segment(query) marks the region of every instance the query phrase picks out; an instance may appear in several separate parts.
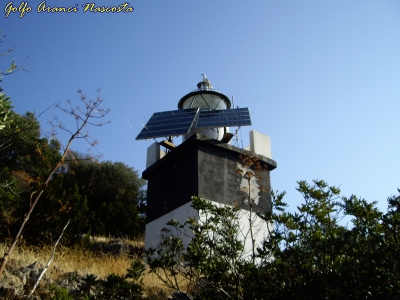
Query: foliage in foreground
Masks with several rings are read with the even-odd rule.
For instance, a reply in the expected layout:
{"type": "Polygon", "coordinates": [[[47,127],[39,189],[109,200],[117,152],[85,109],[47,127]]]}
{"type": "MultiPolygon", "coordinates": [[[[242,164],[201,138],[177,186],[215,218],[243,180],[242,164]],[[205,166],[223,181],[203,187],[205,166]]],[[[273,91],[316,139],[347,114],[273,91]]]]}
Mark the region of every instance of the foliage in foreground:
{"type": "Polygon", "coordinates": [[[77,283],[77,289],[73,291],[69,291],[68,289],[54,285],[50,287],[50,299],[58,300],[62,299],[65,300],[80,299],[84,300],[95,299],[142,299],[143,291],[143,282],[144,264],[138,260],[133,260],[125,275],[118,275],[113,273],[109,275],[103,280],[99,279],[93,274],[89,274],[82,278],[77,275],[73,278],[77,283]]]}
{"type": "Polygon", "coordinates": [[[193,206],[204,218],[190,218],[184,224],[173,220],[168,223],[177,233],[169,234],[165,233],[158,247],[147,252],[147,258],[151,271],[157,274],[166,286],[186,295],[190,299],[311,299],[364,298],[395,299],[400,293],[400,196],[393,196],[388,199],[388,208],[386,213],[379,211],[375,202],[370,203],[353,195],[348,198],[340,196],[340,190],[321,181],[314,181],[311,185],[301,180],[297,189],[304,196],[304,203],[300,205],[295,213],[285,211],[284,194],[273,194],[273,211],[259,216],[268,223],[273,222],[268,237],[257,249],[255,263],[252,258],[243,255],[239,218],[239,210],[235,207],[218,207],[206,200],[194,197],[193,206]],[[184,241],[189,234],[193,237],[187,245],[184,241]]]}
{"type": "MultiPolygon", "coordinates": [[[[89,159],[88,155],[79,154],[69,151],[62,164],[52,176],[48,185],[25,227],[22,233],[26,241],[34,243],[52,241],[52,236],[56,236],[70,218],[72,223],[64,235],[64,241],[71,241],[76,234],[83,233],[90,233],[94,235],[110,235],[127,237],[131,238],[142,235],[144,228],[144,181],[139,178],[137,171],[120,162],[95,162],[89,159]]],[[[9,239],[15,237],[25,217],[26,212],[30,209],[35,199],[43,188],[44,183],[54,167],[60,161],[62,145],[55,139],[49,139],[42,136],[40,125],[34,114],[30,113],[20,115],[12,111],[9,105],[0,112],[0,239],[9,239]]],[[[0,93],[0,102],[7,103],[2,97],[0,93]]]]}

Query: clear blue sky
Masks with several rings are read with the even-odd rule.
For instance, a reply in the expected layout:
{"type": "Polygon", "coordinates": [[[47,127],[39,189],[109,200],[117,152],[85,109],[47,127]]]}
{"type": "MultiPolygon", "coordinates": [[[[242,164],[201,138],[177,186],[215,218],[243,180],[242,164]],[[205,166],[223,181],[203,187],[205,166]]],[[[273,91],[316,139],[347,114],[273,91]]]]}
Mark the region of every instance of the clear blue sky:
{"type": "MultiPolygon", "coordinates": [[[[176,109],[178,100],[196,87],[205,72],[215,88],[230,97],[234,96],[236,105],[250,108],[253,126],[241,128],[244,146],[248,145],[248,132],[253,129],[271,136],[273,158],[279,165],[271,174],[273,189],[287,192],[286,201],[293,207],[303,199],[295,190],[297,180],[325,179],[329,184],[340,186],[344,196],[355,194],[371,201],[378,200],[382,209],[386,206],[386,198],[400,189],[400,1],[229,1],[187,1],[183,0],[135,1],[129,2],[134,11],[130,13],[84,13],[81,0],[47,0],[47,6],[75,6],[80,10],[75,13],[37,13],[38,1],[28,1],[32,10],[21,18],[15,12],[6,18],[4,8],[9,1],[3,1],[0,27],[6,36],[1,45],[2,51],[16,45],[14,52],[0,60],[0,70],[8,68],[12,59],[20,66],[25,59],[30,72],[20,72],[4,78],[1,85],[12,100],[17,112],[35,111],[39,113],[56,101],[70,99],[78,105],[77,88],[82,89],[88,97],[96,98],[96,89],[100,88],[105,107],[111,108],[110,125],[89,131],[100,142],[98,148],[104,160],[121,161],[141,172],[145,169],[146,149],[153,141],[135,141],[135,138],[153,112],[176,109]]],[[[59,113],[52,109],[39,118],[44,129],[48,128],[47,121],[59,113]]],[[[117,0],[95,1],[96,6],[120,5],[117,0]]],[[[89,147],[78,143],[72,148],[82,151],[89,147]]],[[[13,6],[18,6],[22,1],[14,1],[13,6]]]]}

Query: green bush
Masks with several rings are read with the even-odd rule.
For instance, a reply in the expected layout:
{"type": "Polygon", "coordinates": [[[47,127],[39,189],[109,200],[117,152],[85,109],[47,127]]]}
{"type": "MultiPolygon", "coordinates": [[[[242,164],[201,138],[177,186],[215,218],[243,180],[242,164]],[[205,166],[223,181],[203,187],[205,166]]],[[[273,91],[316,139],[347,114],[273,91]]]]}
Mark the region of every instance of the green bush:
{"type": "Polygon", "coordinates": [[[400,291],[400,196],[393,196],[388,199],[389,206],[386,213],[379,211],[375,202],[370,203],[353,195],[347,198],[340,196],[340,190],[320,180],[316,180],[311,184],[300,181],[297,190],[303,195],[304,201],[293,214],[285,210],[286,205],[283,201],[284,193],[278,194],[272,193],[273,210],[259,215],[265,222],[265,226],[273,222],[273,226],[268,226],[269,235],[257,248],[255,259],[243,256],[243,245],[240,228],[238,208],[234,207],[213,205],[210,201],[194,197],[192,206],[206,217],[197,220],[192,218],[183,223],[172,220],[167,224],[174,229],[164,233],[158,247],[147,251],[146,256],[151,271],[158,275],[165,285],[192,299],[347,299],[352,298],[397,299],[400,291]],[[182,236],[191,236],[190,242],[185,246],[182,236]],[[343,219],[350,220],[350,225],[344,224],[343,219]]]}

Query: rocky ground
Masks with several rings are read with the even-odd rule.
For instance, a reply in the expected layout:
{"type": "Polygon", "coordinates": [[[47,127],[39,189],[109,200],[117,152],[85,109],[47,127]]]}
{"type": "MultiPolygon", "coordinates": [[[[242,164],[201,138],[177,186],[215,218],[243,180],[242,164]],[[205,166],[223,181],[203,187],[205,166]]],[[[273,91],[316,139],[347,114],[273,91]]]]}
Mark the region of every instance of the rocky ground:
{"type": "MultiPolygon", "coordinates": [[[[37,281],[45,266],[41,263],[35,262],[29,265],[22,265],[21,261],[10,259],[3,274],[0,278],[0,300],[5,299],[26,299],[37,281]]],[[[56,294],[63,291],[67,295],[73,295],[78,293],[82,288],[87,280],[89,274],[87,270],[79,270],[75,272],[66,272],[56,267],[50,265],[43,277],[42,277],[34,294],[30,299],[57,299],[56,294]],[[58,278],[55,280],[50,278],[58,278]]],[[[143,249],[139,249],[131,244],[116,240],[108,243],[96,242],[91,244],[91,250],[98,255],[104,255],[108,254],[115,255],[140,255],[143,249]]],[[[101,280],[95,285],[90,287],[90,293],[94,298],[102,293],[102,289],[101,280]]]]}
{"type": "MultiPolygon", "coordinates": [[[[10,260],[0,280],[0,299],[22,299],[27,297],[37,281],[44,268],[43,264],[36,262],[28,266],[21,266],[19,261],[10,260]]],[[[51,298],[51,289],[55,289],[57,287],[63,287],[71,291],[76,288],[79,281],[79,276],[84,276],[84,272],[64,273],[60,270],[57,270],[50,266],[48,272],[60,272],[59,282],[55,282],[45,274],[44,275],[41,280],[32,299],[47,299],[51,298]]]]}
{"type": "Polygon", "coordinates": [[[108,283],[103,280],[99,280],[98,283],[91,287],[87,297],[82,294],[90,274],[85,270],[79,270],[75,272],[64,272],[61,270],[53,267],[49,267],[32,296],[28,297],[40,274],[43,271],[44,265],[36,262],[27,266],[20,265],[19,261],[10,260],[7,268],[0,280],[0,300],[18,300],[26,299],[41,300],[50,299],[59,300],[82,299],[143,299],[166,300],[172,299],[181,300],[191,300],[186,295],[178,293],[171,294],[160,288],[155,288],[145,289],[141,295],[130,295],[114,293],[115,297],[111,297],[104,290],[108,283]],[[54,281],[47,276],[47,272],[58,273],[58,279],[54,281]]]}

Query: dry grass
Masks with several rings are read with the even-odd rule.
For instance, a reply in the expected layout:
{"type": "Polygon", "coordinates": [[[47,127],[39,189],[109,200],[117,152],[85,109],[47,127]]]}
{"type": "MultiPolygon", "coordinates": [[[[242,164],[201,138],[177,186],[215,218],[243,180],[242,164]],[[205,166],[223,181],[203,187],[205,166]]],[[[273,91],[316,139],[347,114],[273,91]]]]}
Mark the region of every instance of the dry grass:
{"type": "MultiPolygon", "coordinates": [[[[85,274],[89,273],[103,279],[112,273],[120,275],[124,275],[133,258],[128,256],[96,255],[90,252],[75,248],[70,248],[59,245],[56,252],[54,259],[45,275],[55,281],[65,276],[65,273],[74,272],[85,274]]],[[[9,259],[8,265],[15,265],[18,267],[27,266],[35,262],[45,265],[51,256],[52,246],[36,247],[19,246],[14,251],[9,259]]],[[[165,287],[160,279],[154,274],[146,271],[143,280],[146,291],[153,293],[160,290],[167,294],[171,292],[165,287]]],[[[5,243],[0,243],[0,258],[3,257],[5,251],[9,248],[5,243]]],[[[143,245],[143,241],[129,241],[135,245],[143,245]]]]}
{"type": "MultiPolygon", "coordinates": [[[[79,271],[85,271],[89,273],[94,274],[101,278],[103,278],[112,273],[120,275],[124,274],[127,268],[130,264],[131,258],[124,256],[115,256],[109,255],[97,256],[90,252],[77,249],[73,249],[62,246],[58,246],[55,256],[47,275],[52,279],[56,279],[57,273],[63,273],[79,271]]],[[[37,247],[25,247],[17,247],[12,254],[10,263],[17,262],[18,265],[25,266],[29,265],[35,262],[39,262],[45,265],[51,256],[51,246],[37,247]]],[[[6,248],[5,244],[0,244],[0,256],[2,257],[6,248]]]]}
{"type": "MultiPolygon", "coordinates": [[[[119,240],[113,237],[96,236],[92,236],[91,238],[90,236],[90,242],[94,243],[98,242],[99,243],[109,243],[112,241],[119,240]]],[[[145,244],[144,243],[144,237],[142,238],[138,238],[134,240],[123,240],[123,241],[132,245],[139,248],[144,248],[145,244]]]]}

